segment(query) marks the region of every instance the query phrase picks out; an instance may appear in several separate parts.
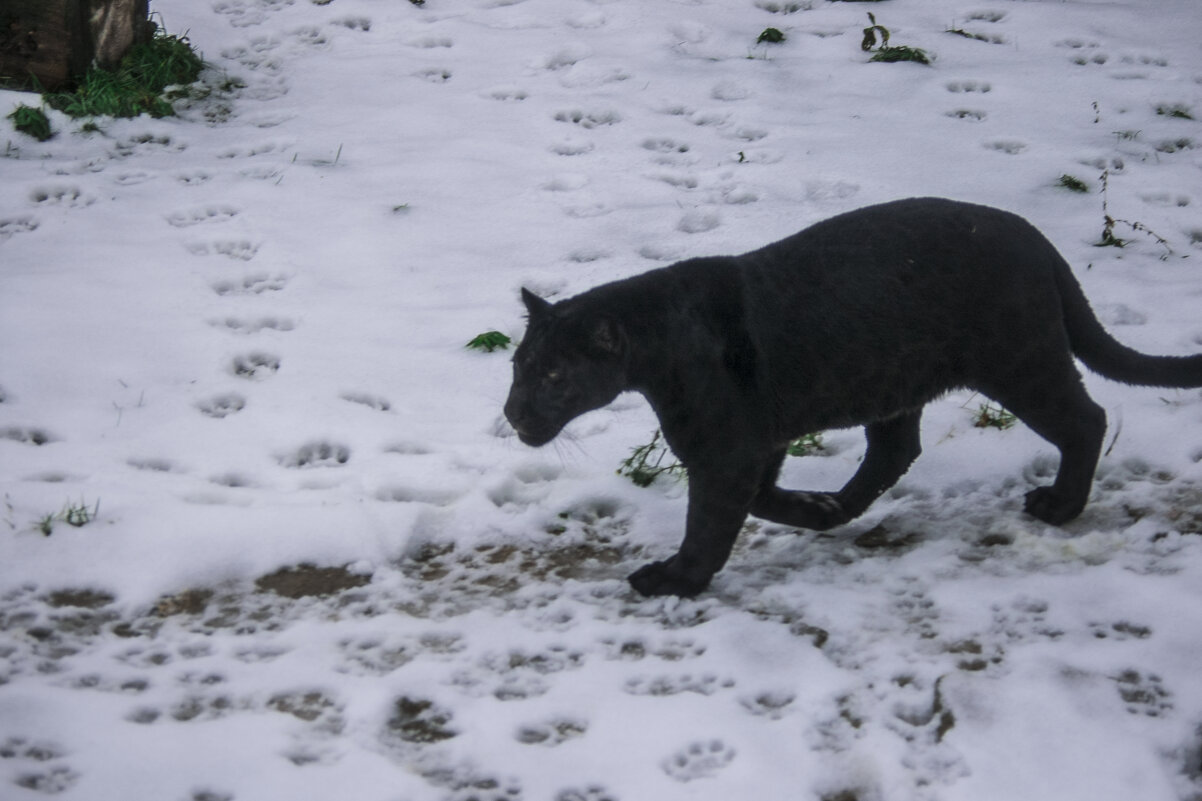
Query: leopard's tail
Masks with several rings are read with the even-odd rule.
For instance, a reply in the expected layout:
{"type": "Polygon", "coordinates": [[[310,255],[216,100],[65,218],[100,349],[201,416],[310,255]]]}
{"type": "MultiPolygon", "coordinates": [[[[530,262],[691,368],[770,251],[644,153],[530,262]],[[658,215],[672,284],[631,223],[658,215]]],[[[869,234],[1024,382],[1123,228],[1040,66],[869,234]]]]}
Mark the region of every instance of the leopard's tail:
{"type": "Polygon", "coordinates": [[[1107,332],[1093,312],[1085,295],[1067,263],[1060,259],[1055,275],[1060,294],[1064,319],[1072,350],[1079,359],[1093,371],[1109,379],[1134,385],[1180,388],[1202,387],[1202,354],[1183,356],[1158,356],[1144,354],[1120,343],[1107,332]]]}

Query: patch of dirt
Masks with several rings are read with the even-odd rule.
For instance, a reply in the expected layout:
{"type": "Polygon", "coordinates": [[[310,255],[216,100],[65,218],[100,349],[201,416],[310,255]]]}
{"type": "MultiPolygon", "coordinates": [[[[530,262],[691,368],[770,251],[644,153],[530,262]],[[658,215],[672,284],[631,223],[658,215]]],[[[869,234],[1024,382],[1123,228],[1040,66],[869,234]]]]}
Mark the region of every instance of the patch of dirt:
{"type": "Polygon", "coordinates": [[[286,567],[256,579],[255,585],[258,592],[271,592],[287,598],[294,599],[309,597],[323,597],[366,585],[371,581],[371,575],[352,573],[347,566],[320,568],[310,564],[302,564],[295,567],[286,567]]]}
{"type": "Polygon", "coordinates": [[[95,609],[114,603],[115,597],[107,592],[90,589],[64,589],[51,592],[47,598],[48,605],[55,608],[70,607],[78,607],[90,609],[95,609]]]}
{"type": "Polygon", "coordinates": [[[386,723],[386,730],[404,742],[414,744],[430,744],[453,738],[459,733],[449,727],[451,717],[450,713],[440,709],[430,701],[402,696],[395,702],[393,714],[386,723]]]}

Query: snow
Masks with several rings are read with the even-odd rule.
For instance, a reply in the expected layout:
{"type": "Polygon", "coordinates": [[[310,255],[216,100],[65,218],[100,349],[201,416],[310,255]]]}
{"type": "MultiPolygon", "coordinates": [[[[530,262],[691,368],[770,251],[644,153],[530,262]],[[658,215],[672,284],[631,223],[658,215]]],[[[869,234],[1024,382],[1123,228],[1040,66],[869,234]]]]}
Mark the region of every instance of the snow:
{"type": "MultiPolygon", "coordinates": [[[[1021,515],[1022,494],[1054,471],[1055,451],[1020,425],[1004,431],[971,426],[981,398],[954,394],[926,411],[923,455],[900,485],[859,520],[826,536],[752,522],[711,590],[695,600],[637,598],[623,577],[679,543],[686,489],[667,480],[639,490],[614,469],[657,425],[635,395],[579,419],[555,445],[535,451],[520,445],[499,414],[510,381],[507,355],[467,352],[464,342],[490,328],[521,337],[520,286],[561,297],[687,256],[748,251],[841,211],[899,197],[936,194],[1013,209],[1057,243],[1115,336],[1145,352],[1192,353],[1201,347],[1199,122],[1156,111],[1180,107],[1202,117],[1202,20],[1192,0],[1090,2],[534,0],[331,0],[155,0],[154,11],[205,54],[210,95],[181,101],[176,119],[99,120],[99,133],[51,112],[56,138],[42,144],[6,128],[0,180],[0,798],[385,801],[717,799],[1169,801],[1202,797],[1202,394],[1119,386],[1086,376],[1111,425],[1091,504],[1079,520],[1055,530],[1021,515]],[[869,9],[897,43],[933,52],[933,66],[870,63],[858,46],[869,9]],[[1128,248],[1100,248],[1103,170],[1109,212],[1128,248]],[[287,597],[275,582],[332,579],[336,593],[287,597]],[[97,510],[88,525],[38,524],[71,504],[97,510]],[[1090,184],[1086,195],[1056,186],[1063,173],[1090,184]],[[787,34],[781,45],[755,44],[767,26],[787,34]]],[[[827,432],[824,455],[789,460],[784,483],[813,490],[840,486],[864,452],[860,432],[827,432]]],[[[0,115],[35,97],[0,91],[0,115]]]]}

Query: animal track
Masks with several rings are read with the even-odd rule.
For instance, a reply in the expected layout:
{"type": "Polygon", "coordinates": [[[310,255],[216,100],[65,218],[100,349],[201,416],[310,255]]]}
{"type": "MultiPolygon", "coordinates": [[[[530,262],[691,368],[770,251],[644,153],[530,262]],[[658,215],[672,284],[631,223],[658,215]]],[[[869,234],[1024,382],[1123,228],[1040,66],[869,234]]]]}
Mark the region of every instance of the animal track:
{"type": "Polygon", "coordinates": [[[169,136],[157,136],[150,133],[146,133],[121,140],[114,145],[114,158],[126,158],[141,150],[145,150],[155,148],[170,149],[174,152],[181,152],[187,149],[187,143],[174,143],[169,136]]]}
{"type": "Polygon", "coordinates": [[[587,142],[577,142],[567,141],[552,146],[550,150],[557,155],[568,156],[584,155],[590,152],[594,149],[594,144],[587,142]]]}
{"type": "Polygon", "coordinates": [[[290,32],[291,36],[294,38],[303,46],[315,48],[323,48],[329,44],[329,39],[319,27],[310,25],[306,25],[295,29],[290,32]]]}
{"type": "Polygon", "coordinates": [[[281,361],[279,357],[263,352],[253,352],[235,357],[231,365],[232,373],[239,377],[250,379],[258,379],[267,377],[276,373],[280,369],[281,361]]]}
{"type": "Polygon", "coordinates": [[[232,472],[217,475],[210,478],[211,483],[216,485],[234,489],[241,488],[254,488],[258,486],[256,482],[242,474],[232,472]]]}
{"type": "Polygon", "coordinates": [[[730,763],[736,755],[735,750],[719,739],[691,743],[664,761],[662,767],[667,774],[678,781],[685,782],[713,776],[730,763]]]}
{"type": "Polygon", "coordinates": [[[271,330],[285,332],[294,330],[295,324],[291,319],[270,317],[260,318],[254,320],[231,317],[210,321],[210,324],[219,327],[223,327],[236,333],[245,334],[254,334],[264,330],[271,330]]]}
{"type": "Polygon", "coordinates": [[[186,186],[197,186],[208,182],[213,177],[208,173],[200,170],[191,172],[178,174],[175,179],[180,183],[186,186]]]}
{"type": "Polygon", "coordinates": [[[453,715],[429,700],[402,696],[394,704],[393,714],[386,723],[384,735],[386,740],[399,740],[405,743],[416,744],[429,744],[456,737],[459,732],[449,726],[453,715]]]}
{"type": "Polygon", "coordinates": [[[777,692],[764,692],[751,696],[746,697],[740,700],[741,705],[753,715],[773,720],[777,720],[784,716],[795,699],[795,694],[778,690],[777,692]]]}
{"type": "Polygon", "coordinates": [[[959,80],[946,83],[946,90],[953,93],[989,93],[992,89],[991,85],[987,82],[972,80],[959,80]]]}
{"type": "Polygon", "coordinates": [[[131,186],[138,185],[153,180],[155,176],[151,173],[138,171],[124,172],[119,174],[112,180],[120,186],[131,186]]]}
{"type": "Polygon", "coordinates": [[[952,111],[946,112],[946,116],[959,119],[977,122],[984,120],[987,116],[986,112],[978,110],[962,109],[958,109],[952,111]]]}
{"type": "Polygon", "coordinates": [[[1154,674],[1143,674],[1135,670],[1126,670],[1113,678],[1116,683],[1120,697],[1127,705],[1127,711],[1132,714],[1158,717],[1173,709],[1171,694],[1162,686],[1160,677],[1154,674]]]}
{"type": "Polygon", "coordinates": [[[340,25],[349,29],[364,32],[370,31],[372,24],[370,18],[359,16],[349,16],[334,21],[334,24],[340,25]]]}
{"type": "Polygon", "coordinates": [[[294,452],[280,457],[279,461],[282,466],[289,468],[330,467],[340,466],[346,464],[350,457],[350,450],[346,446],[326,441],[316,441],[302,446],[294,452]]]}
{"type": "Polygon", "coordinates": [[[601,110],[588,112],[576,109],[559,111],[553,116],[556,121],[575,124],[585,129],[591,129],[601,126],[613,125],[621,121],[621,117],[617,112],[609,110],[601,110]]]}
{"type": "Polygon", "coordinates": [[[450,80],[453,74],[450,70],[441,68],[429,68],[413,73],[414,77],[422,79],[432,83],[444,83],[450,80]]]}
{"type": "Polygon", "coordinates": [[[234,217],[240,212],[231,206],[216,205],[185,211],[175,212],[167,216],[167,222],[174,227],[189,227],[200,224],[225,222],[234,217]]]}
{"type": "Polygon", "coordinates": [[[1027,146],[1025,143],[1011,140],[1001,140],[992,142],[985,143],[985,148],[1011,155],[1016,155],[1026,150],[1027,146]]]}
{"type": "Polygon", "coordinates": [[[543,185],[543,189],[553,192],[567,192],[576,191],[585,187],[589,181],[585,175],[579,174],[560,174],[552,178],[543,185]]]}
{"type": "Polygon", "coordinates": [[[170,460],[154,458],[135,458],[127,460],[128,465],[138,470],[163,473],[176,472],[177,468],[170,460]]]}
{"type": "Polygon", "coordinates": [[[788,15],[803,11],[811,10],[813,6],[811,2],[777,2],[774,0],[758,0],[754,3],[756,7],[767,12],[775,14],[788,15]]]}
{"type": "Polygon", "coordinates": [[[200,402],[196,405],[203,415],[217,419],[222,419],[238,412],[245,408],[246,402],[244,397],[236,393],[224,393],[200,402]]]}
{"type": "Polygon", "coordinates": [[[669,696],[687,692],[708,696],[720,690],[735,687],[735,680],[728,677],[721,678],[713,674],[694,675],[686,673],[678,676],[638,677],[628,679],[623,687],[624,691],[632,695],[669,696]]]}
{"type": "Polygon", "coordinates": [[[293,0],[223,0],[213,5],[213,11],[218,14],[229,17],[230,25],[234,27],[250,27],[261,24],[266,21],[268,13],[276,12],[283,8],[292,4],[293,0]]]}
{"type": "Polygon", "coordinates": [[[487,92],[485,96],[491,99],[501,101],[522,101],[528,98],[529,95],[523,90],[511,87],[497,87],[487,92]]]}
{"type": "Polygon", "coordinates": [[[281,143],[268,142],[263,144],[230,148],[218,154],[216,158],[223,159],[248,158],[278,152],[285,150],[288,146],[281,143]]]}
{"type": "Polygon", "coordinates": [[[1196,143],[1191,139],[1187,137],[1163,140],[1155,145],[1155,150],[1162,153],[1169,154],[1196,149],[1196,143]]]}
{"type": "Polygon", "coordinates": [[[39,224],[33,217],[21,217],[19,218],[0,219],[0,242],[2,242],[15,234],[29,232],[37,229],[39,224]]]}
{"type": "Polygon", "coordinates": [[[695,210],[685,213],[678,222],[676,227],[678,231],[691,234],[707,232],[716,228],[721,224],[721,217],[716,211],[704,210],[695,210]]]}
{"type": "Polygon", "coordinates": [[[587,723],[583,720],[564,718],[556,718],[543,723],[525,725],[519,728],[515,735],[518,742],[529,745],[541,745],[551,747],[557,746],[567,741],[583,736],[587,730],[587,723]]]}
{"type": "Polygon", "coordinates": [[[41,187],[34,189],[30,194],[30,201],[39,205],[61,205],[71,207],[81,207],[89,205],[94,202],[93,198],[84,195],[78,186],[59,186],[41,187]]]}
{"type": "Polygon", "coordinates": [[[50,743],[40,742],[31,742],[23,737],[9,737],[0,743],[0,759],[19,759],[37,762],[45,762],[62,758],[64,755],[59,747],[50,743]]]}
{"type": "Polygon", "coordinates": [[[48,795],[55,795],[67,791],[79,780],[80,775],[66,766],[56,766],[44,771],[22,773],[13,781],[16,785],[25,789],[48,795]]]}
{"type": "Polygon", "coordinates": [[[288,279],[283,275],[269,276],[264,274],[248,275],[239,281],[222,281],[212,284],[213,291],[219,296],[256,295],[266,292],[279,291],[286,286],[288,279]]]}
{"type": "Polygon", "coordinates": [[[690,639],[670,639],[659,645],[651,645],[640,639],[632,639],[619,642],[611,639],[603,639],[602,644],[606,647],[606,658],[627,661],[639,661],[649,656],[655,657],[666,661],[677,661],[702,656],[706,650],[705,645],[699,645],[690,639]]]}
{"type": "Polygon", "coordinates": [[[441,507],[448,506],[462,497],[462,493],[452,490],[425,489],[398,486],[383,488],[377,491],[376,496],[379,501],[401,503],[422,503],[441,507]]]}
{"type": "Polygon", "coordinates": [[[254,258],[260,246],[248,240],[216,240],[211,242],[197,242],[186,245],[187,250],[193,255],[204,256],[212,254],[224,256],[228,258],[244,261],[248,261],[254,258]]]}
{"type": "Polygon", "coordinates": [[[617,797],[608,792],[603,785],[588,785],[582,788],[570,788],[563,790],[556,794],[555,801],[617,801],[617,797]]]}
{"type": "Polygon", "coordinates": [[[350,402],[367,406],[378,411],[388,411],[392,408],[390,401],[383,397],[359,392],[347,392],[339,396],[344,400],[350,402]]]}
{"type": "Polygon", "coordinates": [[[557,71],[572,67],[590,56],[591,52],[588,48],[582,45],[569,45],[555,52],[537,59],[533,66],[537,69],[552,71],[557,71]]]}
{"type": "Polygon", "coordinates": [[[432,36],[428,36],[413,40],[407,43],[409,47],[421,49],[426,49],[449,48],[453,47],[453,41],[450,37],[432,36]]]}
{"type": "Polygon", "coordinates": [[[663,182],[678,189],[690,190],[698,188],[699,182],[695,175],[681,174],[659,173],[661,174],[647,176],[653,179],[663,182]]]}
{"type": "Polygon", "coordinates": [[[1090,627],[1096,639],[1112,639],[1118,641],[1124,641],[1132,638],[1137,639],[1145,639],[1153,635],[1150,627],[1125,621],[1120,621],[1112,624],[1091,623],[1090,627]]]}
{"type": "Polygon", "coordinates": [[[0,428],[0,440],[6,440],[39,446],[55,441],[54,437],[44,430],[39,428],[15,427],[0,428]]]}
{"type": "Polygon", "coordinates": [[[641,144],[642,148],[656,153],[667,154],[682,154],[690,151],[690,145],[671,138],[653,138],[645,139],[641,144]]]}

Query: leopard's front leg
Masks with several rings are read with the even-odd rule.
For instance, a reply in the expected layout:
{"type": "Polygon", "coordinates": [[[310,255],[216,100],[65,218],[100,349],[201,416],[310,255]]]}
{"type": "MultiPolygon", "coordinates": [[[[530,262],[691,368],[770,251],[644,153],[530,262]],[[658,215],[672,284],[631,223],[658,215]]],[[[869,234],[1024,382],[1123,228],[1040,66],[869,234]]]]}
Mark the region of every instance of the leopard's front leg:
{"type": "Polygon", "coordinates": [[[712,578],[725,564],[745,520],[757,487],[760,470],[750,469],[745,471],[713,473],[705,471],[690,471],[688,506],[685,537],[678,552],[670,558],[644,566],[628,577],[631,584],[640,594],[648,596],[673,595],[691,598],[706,589],[712,578]]]}

